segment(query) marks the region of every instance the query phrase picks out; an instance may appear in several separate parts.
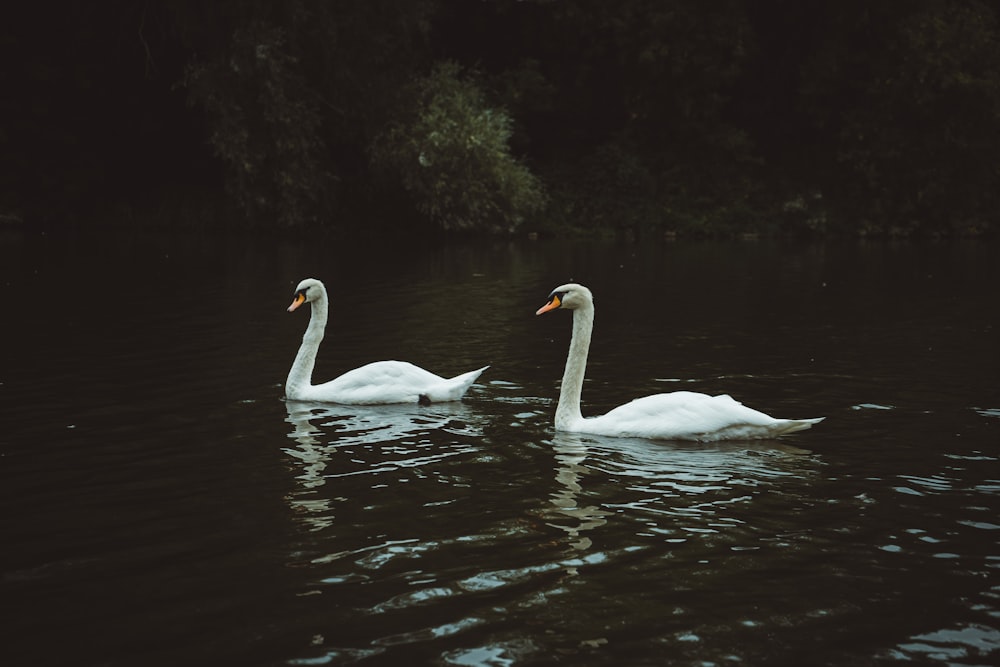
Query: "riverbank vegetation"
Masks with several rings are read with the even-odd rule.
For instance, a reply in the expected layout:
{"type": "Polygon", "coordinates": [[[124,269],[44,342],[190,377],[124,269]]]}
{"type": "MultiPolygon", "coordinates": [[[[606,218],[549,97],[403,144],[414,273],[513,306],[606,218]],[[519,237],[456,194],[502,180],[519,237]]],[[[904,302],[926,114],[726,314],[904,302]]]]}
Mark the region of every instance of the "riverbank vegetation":
{"type": "Polygon", "coordinates": [[[901,3],[770,0],[642,0],[557,2],[550,0],[261,0],[211,3],[110,1],[50,9],[28,3],[1,28],[0,55],[8,65],[0,78],[6,93],[0,101],[0,222],[28,227],[130,223],[142,220],[283,230],[376,226],[381,232],[432,231],[720,236],[777,235],[981,236],[996,233],[1000,186],[1000,8],[984,0],[917,0],[901,3]]]}

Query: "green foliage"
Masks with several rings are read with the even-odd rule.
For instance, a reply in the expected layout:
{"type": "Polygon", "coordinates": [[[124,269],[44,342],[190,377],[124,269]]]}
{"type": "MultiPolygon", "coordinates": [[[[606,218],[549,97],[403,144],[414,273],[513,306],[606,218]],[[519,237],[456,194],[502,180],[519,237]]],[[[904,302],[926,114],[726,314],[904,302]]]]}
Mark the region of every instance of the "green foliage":
{"type": "Polygon", "coordinates": [[[253,224],[272,218],[284,227],[316,220],[318,212],[318,194],[327,188],[330,178],[323,168],[319,156],[322,145],[319,134],[321,116],[298,69],[298,60],[288,53],[284,31],[262,22],[256,22],[234,31],[228,49],[213,61],[190,66],[184,79],[192,102],[201,105],[208,115],[211,131],[209,139],[215,153],[228,167],[227,190],[253,224]]]}
{"type": "Polygon", "coordinates": [[[390,122],[374,143],[371,153],[373,162],[379,167],[397,176],[421,213],[445,230],[472,230],[511,231],[544,206],[545,196],[541,185],[528,169],[510,154],[511,120],[503,110],[489,107],[481,88],[463,73],[458,65],[449,62],[438,65],[428,76],[420,78],[406,91],[399,115],[390,122]]]}
{"type": "Polygon", "coordinates": [[[761,233],[986,234],[996,231],[1000,193],[1000,4],[986,0],[914,0],[903,2],[764,0],[577,0],[573,2],[436,0],[259,0],[215,3],[179,0],[169,3],[115,4],[55,15],[42,6],[24,5],[35,29],[11,31],[0,45],[11,67],[0,76],[11,101],[0,103],[0,145],[8,159],[0,171],[0,212],[24,212],[25,218],[86,216],[89,209],[183,201],[182,187],[215,195],[221,170],[230,198],[254,225],[285,227],[310,223],[362,225],[363,216],[338,213],[394,210],[383,229],[391,234],[416,212],[441,229],[510,231],[531,218],[531,229],[574,228],[601,234],[660,230],[711,236],[761,233]],[[171,86],[180,79],[194,112],[185,113],[171,86]],[[526,165],[544,178],[551,200],[526,165]]]}

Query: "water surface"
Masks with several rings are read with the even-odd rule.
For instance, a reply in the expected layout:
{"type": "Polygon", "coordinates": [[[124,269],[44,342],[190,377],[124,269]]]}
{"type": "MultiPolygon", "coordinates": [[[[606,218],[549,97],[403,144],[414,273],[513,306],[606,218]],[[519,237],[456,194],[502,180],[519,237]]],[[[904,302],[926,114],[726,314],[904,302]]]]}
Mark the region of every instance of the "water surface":
{"type": "Polygon", "coordinates": [[[880,244],[502,242],[377,248],[332,238],[300,243],[206,237],[24,238],[0,238],[0,305],[6,314],[0,353],[0,479],[5,665],[80,665],[470,665],[995,664],[1000,658],[1000,403],[996,297],[1000,283],[998,247],[986,243],[880,244]],[[584,397],[584,414],[597,414],[639,395],[681,389],[727,394],[778,417],[828,417],[816,428],[777,442],[670,443],[559,434],[550,425],[570,331],[569,313],[533,316],[551,288],[572,279],[594,290],[598,316],[584,397]],[[317,363],[317,381],[383,357],[409,360],[446,376],[492,364],[462,403],[428,406],[349,407],[283,402],[281,386],[306,324],[305,313],[285,313],[294,285],[306,275],[325,280],[333,301],[330,326],[317,363]]]}

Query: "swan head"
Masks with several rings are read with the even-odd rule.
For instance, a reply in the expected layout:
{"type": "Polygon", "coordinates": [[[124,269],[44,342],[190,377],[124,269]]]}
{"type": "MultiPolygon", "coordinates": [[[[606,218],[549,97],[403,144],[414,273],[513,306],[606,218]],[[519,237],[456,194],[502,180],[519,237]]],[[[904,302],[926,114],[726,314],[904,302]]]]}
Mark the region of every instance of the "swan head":
{"type": "Polygon", "coordinates": [[[325,297],[326,293],[325,287],[321,281],[313,278],[308,278],[301,281],[295,289],[293,301],[287,310],[291,312],[295,310],[305,303],[311,303],[325,297]]]}
{"type": "Polygon", "coordinates": [[[549,294],[547,303],[536,311],[536,316],[560,308],[574,310],[592,306],[593,302],[592,294],[588,288],[575,283],[567,283],[556,288],[549,294]]]}

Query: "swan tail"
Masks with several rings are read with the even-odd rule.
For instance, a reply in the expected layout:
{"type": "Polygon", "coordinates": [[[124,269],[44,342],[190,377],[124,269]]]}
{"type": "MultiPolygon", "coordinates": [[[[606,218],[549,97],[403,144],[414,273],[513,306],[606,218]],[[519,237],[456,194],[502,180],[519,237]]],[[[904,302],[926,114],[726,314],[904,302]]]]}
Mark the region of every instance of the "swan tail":
{"type": "Polygon", "coordinates": [[[813,425],[823,421],[825,417],[794,420],[784,420],[774,434],[779,436],[788,434],[811,428],[813,425]]]}
{"type": "Polygon", "coordinates": [[[460,400],[483,372],[490,367],[485,366],[476,370],[467,372],[446,380],[429,389],[418,397],[418,402],[421,406],[433,403],[455,401],[460,400]]]}
{"type": "Polygon", "coordinates": [[[671,434],[667,439],[694,440],[704,442],[711,442],[727,440],[748,440],[775,439],[799,431],[807,429],[825,418],[815,418],[813,419],[779,419],[767,424],[734,424],[714,431],[692,434],[671,434]]]}

